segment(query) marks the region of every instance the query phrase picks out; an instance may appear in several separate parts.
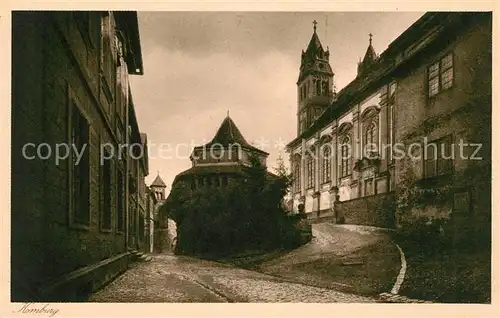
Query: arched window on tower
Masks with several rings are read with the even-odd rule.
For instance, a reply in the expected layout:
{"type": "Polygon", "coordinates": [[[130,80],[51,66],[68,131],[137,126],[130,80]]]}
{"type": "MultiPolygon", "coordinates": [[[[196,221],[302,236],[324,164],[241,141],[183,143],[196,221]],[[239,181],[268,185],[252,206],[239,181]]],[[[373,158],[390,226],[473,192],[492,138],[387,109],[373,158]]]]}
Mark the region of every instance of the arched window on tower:
{"type": "Polygon", "coordinates": [[[351,140],[348,134],[342,139],[341,146],[341,177],[345,177],[350,175],[351,173],[351,140]]]}
{"type": "Polygon", "coordinates": [[[324,81],[323,82],[323,94],[324,96],[328,96],[329,94],[329,84],[328,80],[324,81]]]}
{"type": "Polygon", "coordinates": [[[317,96],[321,96],[321,82],[318,78],[316,81],[316,94],[317,96]]]}

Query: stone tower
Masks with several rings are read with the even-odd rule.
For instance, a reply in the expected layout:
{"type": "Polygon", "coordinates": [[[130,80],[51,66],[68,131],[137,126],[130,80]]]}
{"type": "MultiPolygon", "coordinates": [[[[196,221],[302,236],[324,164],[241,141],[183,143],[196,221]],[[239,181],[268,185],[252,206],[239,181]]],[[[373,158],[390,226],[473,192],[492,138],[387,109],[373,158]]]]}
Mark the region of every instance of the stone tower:
{"type": "Polygon", "coordinates": [[[316,21],[314,21],[314,31],[306,51],[302,51],[300,71],[297,83],[298,95],[297,130],[299,135],[310,126],[319,117],[332,101],[333,97],[333,90],[332,92],[334,74],[329,63],[329,50],[324,50],[316,32],[316,21]]]}
{"type": "Polygon", "coordinates": [[[150,188],[153,192],[156,198],[157,202],[154,208],[153,217],[155,221],[154,228],[154,251],[158,253],[166,252],[170,250],[170,242],[168,228],[168,218],[159,211],[165,199],[165,193],[166,185],[160,176],[158,171],[157,176],[151,184],[150,188]]]}

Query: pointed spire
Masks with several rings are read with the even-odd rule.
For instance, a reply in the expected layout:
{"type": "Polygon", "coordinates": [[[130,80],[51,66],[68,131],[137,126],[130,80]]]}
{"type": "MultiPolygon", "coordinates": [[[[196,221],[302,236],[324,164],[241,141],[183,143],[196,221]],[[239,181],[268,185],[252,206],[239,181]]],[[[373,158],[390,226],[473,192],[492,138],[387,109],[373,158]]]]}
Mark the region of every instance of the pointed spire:
{"type": "Polygon", "coordinates": [[[369,33],[369,45],[365,54],[365,56],[363,60],[363,63],[367,62],[369,63],[373,62],[376,58],[376,54],[374,49],[372,45],[372,38],[373,34],[371,33],[369,33]]]}
{"type": "Polygon", "coordinates": [[[360,74],[370,67],[375,61],[377,59],[377,55],[372,45],[372,40],[373,34],[369,32],[369,45],[367,49],[364,57],[363,60],[358,63],[358,75],[360,74]]]}
{"type": "Polygon", "coordinates": [[[160,176],[158,171],[157,177],[154,180],[151,184],[150,187],[155,187],[166,188],[166,185],[160,176]]]}
{"type": "Polygon", "coordinates": [[[311,72],[320,72],[329,74],[333,74],[331,67],[328,62],[330,54],[328,49],[325,51],[320,41],[319,37],[317,33],[317,25],[318,23],[315,19],[313,22],[313,33],[307,47],[305,51],[302,49],[301,60],[301,64],[299,73],[299,77],[298,81],[301,81],[305,76],[311,72]]]}

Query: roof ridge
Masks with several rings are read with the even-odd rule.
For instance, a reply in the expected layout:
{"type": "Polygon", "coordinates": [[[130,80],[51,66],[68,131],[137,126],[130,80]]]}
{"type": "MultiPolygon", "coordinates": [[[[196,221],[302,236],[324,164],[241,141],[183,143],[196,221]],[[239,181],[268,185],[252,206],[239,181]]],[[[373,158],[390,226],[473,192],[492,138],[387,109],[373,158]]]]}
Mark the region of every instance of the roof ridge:
{"type": "Polygon", "coordinates": [[[230,117],[229,116],[228,114],[227,119],[229,122],[229,134],[232,139],[234,139],[234,136],[232,126],[234,123],[230,117]]]}

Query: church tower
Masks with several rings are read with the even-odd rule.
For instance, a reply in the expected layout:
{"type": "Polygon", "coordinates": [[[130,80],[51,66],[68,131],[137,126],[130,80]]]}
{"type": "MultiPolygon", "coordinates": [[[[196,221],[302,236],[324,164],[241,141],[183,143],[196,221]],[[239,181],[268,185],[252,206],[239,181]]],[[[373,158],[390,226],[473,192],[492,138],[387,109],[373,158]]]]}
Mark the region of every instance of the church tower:
{"type": "Polygon", "coordinates": [[[300,71],[297,83],[298,95],[298,113],[297,130],[299,135],[314,123],[315,119],[317,119],[330,104],[333,99],[333,90],[332,92],[334,74],[329,63],[329,50],[324,50],[316,32],[316,21],[314,21],[313,34],[306,51],[302,51],[300,71]]]}
{"type": "Polygon", "coordinates": [[[154,192],[155,196],[159,202],[165,200],[165,193],[166,185],[160,176],[158,171],[158,174],[150,186],[151,190],[154,192]]]}

